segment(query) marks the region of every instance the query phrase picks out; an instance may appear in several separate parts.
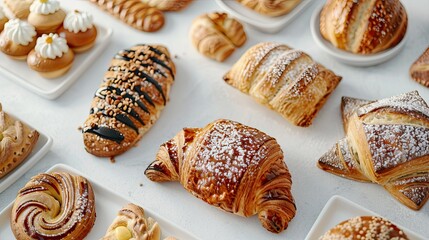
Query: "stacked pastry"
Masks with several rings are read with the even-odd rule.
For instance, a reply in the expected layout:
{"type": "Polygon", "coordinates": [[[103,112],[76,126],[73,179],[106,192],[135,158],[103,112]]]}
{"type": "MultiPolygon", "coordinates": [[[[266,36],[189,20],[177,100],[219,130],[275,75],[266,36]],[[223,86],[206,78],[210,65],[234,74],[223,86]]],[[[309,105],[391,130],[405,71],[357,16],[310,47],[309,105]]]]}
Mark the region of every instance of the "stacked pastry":
{"type": "Polygon", "coordinates": [[[359,100],[351,98],[343,98],[342,107],[344,127],[347,137],[336,143],[332,149],[319,159],[318,165],[321,169],[337,175],[359,181],[372,182],[382,185],[385,189],[402,203],[415,210],[420,209],[429,198],[429,107],[416,91],[389,98],[376,101],[359,100]]]}

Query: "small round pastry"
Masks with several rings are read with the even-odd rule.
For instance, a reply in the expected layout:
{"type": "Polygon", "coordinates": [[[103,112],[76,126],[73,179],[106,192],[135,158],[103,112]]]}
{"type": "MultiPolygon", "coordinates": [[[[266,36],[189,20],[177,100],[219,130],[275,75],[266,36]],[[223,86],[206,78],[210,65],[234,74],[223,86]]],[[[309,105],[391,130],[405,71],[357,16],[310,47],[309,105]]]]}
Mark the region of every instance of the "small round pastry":
{"type": "Polygon", "coordinates": [[[15,59],[21,60],[25,60],[29,52],[33,49],[36,44],[37,34],[34,27],[28,23],[24,21],[17,19],[12,19],[5,24],[4,29],[0,35],[0,50],[7,55],[15,59]]]}
{"type": "Polygon", "coordinates": [[[64,21],[63,26],[58,29],[57,32],[60,36],[66,39],[69,46],[74,52],[78,53],[83,52],[89,49],[94,45],[97,35],[97,30],[93,23],[93,19],[92,15],[86,12],[82,12],[77,10],[75,10],[68,13],[64,21]]]}
{"type": "Polygon", "coordinates": [[[10,223],[11,229],[16,239],[22,240],[45,239],[60,239],[64,240],[79,239],[84,239],[91,230],[95,222],[96,217],[95,196],[90,182],[84,177],[63,172],[54,172],[52,173],[43,173],[35,176],[19,191],[11,211],[10,223]]]}
{"type": "Polygon", "coordinates": [[[5,15],[3,10],[1,6],[0,7],[0,32],[2,32],[4,28],[5,23],[9,21],[9,20],[5,15]]]}
{"type": "Polygon", "coordinates": [[[73,51],[69,48],[65,39],[60,37],[56,34],[50,33],[49,35],[45,34],[37,39],[37,43],[35,49],[30,52],[27,59],[27,63],[30,68],[38,72],[45,78],[55,78],[64,75],[71,67],[73,63],[74,57],[73,51]]]}
{"type": "Polygon", "coordinates": [[[60,3],[56,0],[35,0],[30,7],[30,13],[28,17],[28,22],[33,25],[36,29],[37,33],[40,35],[44,34],[53,33],[60,27],[63,22],[65,18],[66,14],[60,7],[60,3]]]}
{"type": "Polygon", "coordinates": [[[385,239],[408,240],[408,238],[404,232],[395,225],[389,221],[380,217],[372,216],[360,216],[342,222],[330,230],[321,237],[320,240],[345,239],[357,239],[362,240],[385,239]]]}

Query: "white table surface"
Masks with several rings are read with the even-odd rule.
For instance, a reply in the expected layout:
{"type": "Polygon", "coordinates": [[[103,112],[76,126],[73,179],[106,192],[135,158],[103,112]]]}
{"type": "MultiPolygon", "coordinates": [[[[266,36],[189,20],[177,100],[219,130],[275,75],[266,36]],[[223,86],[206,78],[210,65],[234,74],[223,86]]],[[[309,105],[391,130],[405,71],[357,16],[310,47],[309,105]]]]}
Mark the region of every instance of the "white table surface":
{"type": "Polygon", "coordinates": [[[75,6],[92,12],[95,18],[114,28],[113,38],[106,50],[70,89],[56,100],[46,100],[0,76],[0,99],[6,111],[12,112],[54,138],[53,149],[31,170],[0,195],[0,210],[15,198],[17,192],[32,176],[44,171],[56,163],[65,163],[89,175],[111,189],[154,211],[203,239],[304,239],[324,205],[332,195],[339,194],[420,234],[429,238],[429,203],[419,211],[411,210],[396,201],[380,186],[347,180],[327,173],[316,167],[316,160],[344,135],[340,115],[339,107],[341,96],[347,96],[374,99],[395,95],[408,91],[417,90],[429,102],[429,90],[411,80],[408,74],[409,65],[429,46],[429,32],[428,1],[404,0],[409,16],[409,38],[405,48],[396,58],[384,64],[368,68],[355,68],[336,62],[318,48],[311,37],[309,25],[310,17],[319,0],[277,35],[264,34],[247,27],[248,41],[224,63],[217,63],[198,54],[187,36],[192,19],[203,13],[220,9],[213,1],[199,0],[182,12],[166,14],[166,25],[161,31],[154,33],[144,33],[136,31],[84,1],[61,1],[66,6],[75,6]],[[276,138],[285,152],[285,159],[293,178],[293,193],[297,206],[297,214],[286,231],[278,235],[270,233],[260,226],[257,217],[247,219],[224,212],[209,205],[187,193],[179,183],[153,183],[146,178],[143,173],[148,164],[153,160],[159,145],[172,137],[183,127],[200,127],[218,118],[229,118],[257,128],[276,138]],[[154,126],[133,149],[116,158],[116,163],[112,164],[109,160],[95,157],[85,152],[78,128],[86,119],[94,92],[98,87],[111,58],[117,51],[138,43],[161,43],[167,45],[173,55],[177,68],[177,77],[171,92],[171,99],[154,126]],[[307,52],[315,59],[342,76],[343,80],[328,100],[310,128],[301,128],[293,126],[276,113],[256,103],[249,97],[223,82],[222,76],[248,48],[262,41],[273,41],[282,42],[307,52]]]}

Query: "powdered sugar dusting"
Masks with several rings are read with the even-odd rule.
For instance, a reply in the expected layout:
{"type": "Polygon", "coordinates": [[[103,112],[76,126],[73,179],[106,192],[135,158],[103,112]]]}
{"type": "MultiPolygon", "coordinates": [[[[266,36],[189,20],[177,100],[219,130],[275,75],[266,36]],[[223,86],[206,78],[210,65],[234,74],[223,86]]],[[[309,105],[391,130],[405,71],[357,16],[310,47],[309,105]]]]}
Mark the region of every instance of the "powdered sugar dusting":
{"type": "MultiPolygon", "coordinates": [[[[277,58],[275,64],[273,65],[269,64],[272,66],[269,71],[267,77],[269,83],[273,86],[277,84],[288,66],[294,61],[304,54],[300,51],[292,50],[293,51],[288,51],[284,52],[281,56],[277,58]]],[[[294,69],[290,69],[291,72],[294,69]]]]}
{"type": "Polygon", "coordinates": [[[426,198],[428,197],[429,193],[429,187],[427,186],[412,186],[410,187],[399,191],[403,194],[417,205],[421,205],[426,198]]]}
{"type": "Polygon", "coordinates": [[[318,63],[314,63],[314,64],[309,65],[296,80],[292,85],[292,86],[289,91],[292,97],[293,96],[299,96],[303,93],[305,93],[306,92],[301,90],[301,89],[306,86],[315,79],[319,72],[319,70],[317,64],[318,63]]]}
{"type": "Polygon", "coordinates": [[[339,148],[343,157],[344,161],[350,169],[357,169],[358,167],[354,159],[352,159],[352,156],[350,152],[349,146],[346,137],[338,142],[339,146],[339,148]]]}
{"type": "Polygon", "coordinates": [[[360,99],[348,97],[343,97],[342,100],[342,112],[343,120],[347,121],[356,111],[359,108],[367,104],[371,103],[371,101],[360,99]]]}
{"type": "Polygon", "coordinates": [[[243,71],[244,74],[245,72],[244,78],[250,78],[254,73],[257,67],[265,56],[272,50],[281,45],[282,44],[276,43],[261,43],[263,44],[259,44],[252,48],[252,51],[249,51],[249,59],[252,59],[243,71]]]}
{"type": "Polygon", "coordinates": [[[346,169],[342,163],[341,160],[338,155],[337,148],[337,144],[335,144],[332,148],[319,159],[319,162],[327,165],[333,168],[340,170],[346,170],[346,169]]]}
{"type": "Polygon", "coordinates": [[[429,173],[424,173],[426,174],[415,176],[414,176],[403,178],[394,182],[394,185],[397,186],[406,185],[412,183],[429,183],[429,173]]]}
{"type": "Polygon", "coordinates": [[[427,128],[414,126],[393,124],[391,125],[370,125],[364,124],[364,129],[370,149],[374,168],[376,172],[392,168],[412,160],[429,154],[429,129],[427,128]]]}

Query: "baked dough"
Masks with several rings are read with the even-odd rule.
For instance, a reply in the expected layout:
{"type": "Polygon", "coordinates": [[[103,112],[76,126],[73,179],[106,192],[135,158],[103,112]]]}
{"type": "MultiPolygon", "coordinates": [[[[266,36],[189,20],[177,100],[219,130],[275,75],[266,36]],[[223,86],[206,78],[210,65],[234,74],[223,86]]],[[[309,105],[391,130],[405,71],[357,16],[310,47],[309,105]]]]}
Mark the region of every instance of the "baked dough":
{"type": "Polygon", "coordinates": [[[410,74],[413,79],[419,83],[427,87],[429,87],[429,48],[427,48],[425,52],[413,63],[410,69],[410,74]]]}
{"type": "Polygon", "coordinates": [[[284,15],[288,13],[296,7],[301,1],[302,0],[236,0],[239,2],[243,5],[250,8],[259,13],[267,16],[274,17],[284,15]]]}
{"type": "Polygon", "coordinates": [[[185,8],[191,3],[192,3],[192,0],[141,0],[145,3],[162,11],[179,11],[185,8]]]}
{"type": "Polygon", "coordinates": [[[4,6],[8,10],[17,18],[24,20],[26,20],[28,16],[30,13],[30,7],[34,0],[3,0],[4,6]]]}
{"type": "Polygon", "coordinates": [[[248,50],[224,77],[224,79],[227,83],[245,93],[250,95],[258,102],[276,111],[292,123],[298,126],[305,127],[310,126],[315,116],[324,104],[331,92],[336,88],[342,78],[316,62],[309,56],[301,51],[293,49],[283,44],[277,43],[266,42],[255,45],[248,50]]]}
{"type": "Polygon", "coordinates": [[[162,144],[156,156],[156,160],[149,165],[144,174],[151,180],[156,182],[173,181],[179,181],[185,189],[195,196],[212,205],[220,208],[228,212],[247,217],[257,214],[263,227],[272,232],[278,233],[286,229],[289,223],[295,215],[296,208],[291,191],[291,176],[287,167],[283,160],[283,152],[275,139],[258,130],[230,120],[220,119],[209,124],[203,128],[185,128],[172,139],[162,144]]]}

